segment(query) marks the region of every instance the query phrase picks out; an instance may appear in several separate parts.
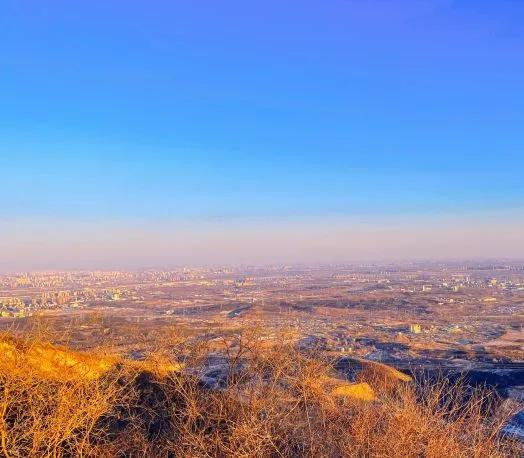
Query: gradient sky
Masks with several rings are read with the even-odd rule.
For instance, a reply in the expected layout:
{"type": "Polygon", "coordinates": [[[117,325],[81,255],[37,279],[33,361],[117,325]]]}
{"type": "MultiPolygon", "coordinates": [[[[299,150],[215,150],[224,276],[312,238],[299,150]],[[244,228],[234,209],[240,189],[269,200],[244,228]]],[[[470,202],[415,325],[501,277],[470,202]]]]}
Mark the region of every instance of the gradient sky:
{"type": "Polygon", "coordinates": [[[165,1],[3,1],[0,6],[0,269],[83,267],[137,267],[215,262],[330,262],[382,258],[439,257],[524,257],[524,1],[493,0],[165,1]]]}

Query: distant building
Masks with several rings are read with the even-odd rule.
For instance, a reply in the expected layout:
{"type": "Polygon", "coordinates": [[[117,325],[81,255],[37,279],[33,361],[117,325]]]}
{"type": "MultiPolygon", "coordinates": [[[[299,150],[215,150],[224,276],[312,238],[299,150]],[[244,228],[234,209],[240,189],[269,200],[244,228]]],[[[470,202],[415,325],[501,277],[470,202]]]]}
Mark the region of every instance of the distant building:
{"type": "Polygon", "coordinates": [[[423,332],[420,324],[411,324],[409,328],[410,332],[416,334],[423,332]]]}

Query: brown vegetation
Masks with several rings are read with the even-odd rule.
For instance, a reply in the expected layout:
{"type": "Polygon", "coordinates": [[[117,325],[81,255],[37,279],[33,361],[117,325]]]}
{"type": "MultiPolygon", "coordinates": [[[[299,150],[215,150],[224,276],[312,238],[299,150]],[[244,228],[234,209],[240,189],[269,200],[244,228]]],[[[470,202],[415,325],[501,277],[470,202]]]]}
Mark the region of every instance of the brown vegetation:
{"type": "Polygon", "coordinates": [[[227,382],[219,390],[202,386],[202,378],[209,356],[209,347],[178,342],[176,359],[169,361],[165,354],[141,363],[98,353],[83,354],[29,339],[21,340],[5,334],[0,339],[3,352],[0,362],[0,447],[3,455],[9,457],[48,456],[297,457],[388,456],[464,457],[519,456],[518,445],[501,437],[499,432],[505,418],[496,413],[494,396],[479,392],[466,395],[465,388],[444,383],[418,385],[408,382],[387,367],[366,365],[355,385],[338,378],[330,363],[318,355],[303,355],[284,339],[271,347],[252,336],[225,342],[221,356],[227,382]]]}

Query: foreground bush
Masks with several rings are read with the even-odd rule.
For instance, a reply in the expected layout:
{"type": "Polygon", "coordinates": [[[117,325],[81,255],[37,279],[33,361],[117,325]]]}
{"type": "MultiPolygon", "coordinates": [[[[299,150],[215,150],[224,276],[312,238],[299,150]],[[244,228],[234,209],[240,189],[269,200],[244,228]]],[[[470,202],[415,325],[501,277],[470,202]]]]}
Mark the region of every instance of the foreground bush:
{"type": "Polygon", "coordinates": [[[459,385],[450,386],[444,382],[413,384],[380,366],[359,372],[359,385],[348,384],[336,377],[331,364],[319,355],[303,355],[283,340],[275,346],[263,345],[254,337],[224,343],[223,349],[182,345],[178,349],[178,361],[157,357],[143,363],[94,353],[84,354],[29,340],[23,341],[4,335],[0,340],[3,354],[0,366],[0,445],[3,456],[46,456],[303,457],[383,456],[476,457],[519,456],[522,451],[517,444],[501,437],[500,430],[506,418],[497,412],[497,400],[493,395],[481,392],[471,393],[459,385]],[[216,387],[206,383],[211,349],[215,357],[216,387]]]}

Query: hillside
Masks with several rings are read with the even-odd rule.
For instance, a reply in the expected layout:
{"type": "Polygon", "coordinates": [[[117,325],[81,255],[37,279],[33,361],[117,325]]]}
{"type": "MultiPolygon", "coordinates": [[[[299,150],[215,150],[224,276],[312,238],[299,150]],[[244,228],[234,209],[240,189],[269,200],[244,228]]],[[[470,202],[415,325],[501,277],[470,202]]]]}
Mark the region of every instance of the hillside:
{"type": "Polygon", "coordinates": [[[496,398],[488,393],[467,393],[463,387],[418,382],[386,365],[356,360],[345,362],[355,370],[349,381],[318,355],[300,353],[284,339],[272,346],[245,335],[219,348],[181,346],[178,355],[155,354],[143,361],[134,361],[99,351],[78,352],[33,338],[20,339],[6,332],[0,339],[0,430],[1,448],[3,456],[187,456],[300,457],[381,456],[476,457],[518,456],[522,449],[500,436],[499,431],[508,414],[501,414],[496,398]]]}

